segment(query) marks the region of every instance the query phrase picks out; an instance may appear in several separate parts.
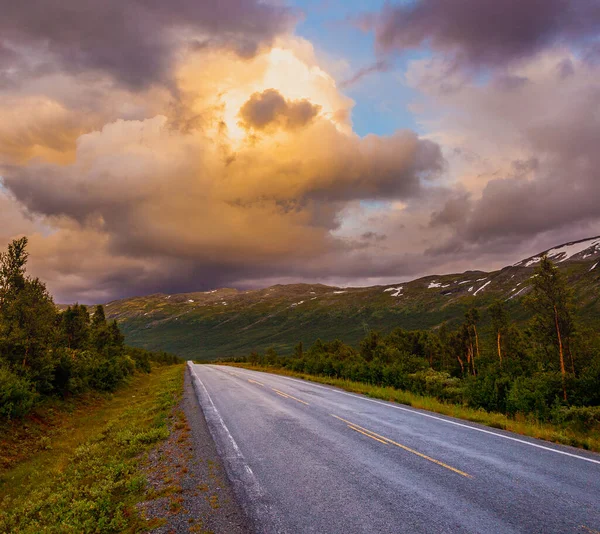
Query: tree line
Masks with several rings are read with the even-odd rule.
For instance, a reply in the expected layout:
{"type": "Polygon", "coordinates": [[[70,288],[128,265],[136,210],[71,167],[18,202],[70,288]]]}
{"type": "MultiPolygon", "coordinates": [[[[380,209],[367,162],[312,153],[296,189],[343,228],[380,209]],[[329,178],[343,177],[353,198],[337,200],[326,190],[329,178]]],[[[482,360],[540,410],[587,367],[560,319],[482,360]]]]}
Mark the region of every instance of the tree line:
{"type": "Polygon", "coordinates": [[[300,342],[296,347],[292,356],[279,356],[272,347],[263,354],[255,353],[235,361],[279,367],[302,373],[357,381],[379,386],[388,386],[438,398],[442,400],[509,415],[523,414],[539,421],[574,422],[584,427],[600,424],[600,336],[597,332],[584,329],[576,319],[573,297],[564,274],[546,257],[542,257],[530,281],[531,289],[522,302],[532,314],[529,323],[522,325],[511,319],[504,301],[498,300],[486,309],[471,308],[466,311],[462,324],[452,330],[444,323],[437,329],[408,331],[398,327],[387,335],[371,330],[356,348],[337,340],[326,342],[318,340],[306,350],[300,342]],[[487,319],[482,331],[482,318],[487,319]]]}
{"type": "Polygon", "coordinates": [[[37,402],[47,397],[78,394],[89,390],[112,391],[136,371],[151,372],[151,362],[169,364],[178,362],[178,357],[165,353],[155,353],[125,346],[123,336],[116,321],[107,321],[103,307],[98,304],[91,313],[86,306],[77,304],[60,312],[43,282],[26,274],[27,252],[27,237],[11,241],[5,252],[0,253],[0,418],[11,418],[23,416],[31,410],[37,402]]]}

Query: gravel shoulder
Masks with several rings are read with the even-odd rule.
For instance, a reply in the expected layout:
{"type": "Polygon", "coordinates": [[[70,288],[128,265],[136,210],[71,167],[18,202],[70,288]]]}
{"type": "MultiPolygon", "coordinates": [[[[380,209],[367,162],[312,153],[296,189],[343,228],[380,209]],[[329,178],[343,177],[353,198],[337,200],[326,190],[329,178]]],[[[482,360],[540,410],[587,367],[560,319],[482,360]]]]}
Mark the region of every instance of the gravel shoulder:
{"type": "Polygon", "coordinates": [[[150,486],[148,500],[138,506],[151,527],[148,532],[163,534],[197,533],[232,534],[250,534],[252,530],[242,510],[238,504],[195,394],[188,371],[186,369],[183,398],[174,413],[171,434],[167,440],[149,454],[144,470],[150,486]]]}

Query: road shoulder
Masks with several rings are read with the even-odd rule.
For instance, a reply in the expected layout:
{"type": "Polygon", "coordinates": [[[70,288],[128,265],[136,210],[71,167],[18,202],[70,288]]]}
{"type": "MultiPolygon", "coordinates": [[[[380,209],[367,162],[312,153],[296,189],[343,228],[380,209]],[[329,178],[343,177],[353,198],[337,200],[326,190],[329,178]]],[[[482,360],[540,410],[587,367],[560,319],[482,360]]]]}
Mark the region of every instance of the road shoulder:
{"type": "Polygon", "coordinates": [[[205,533],[248,534],[252,532],[245,516],[237,501],[194,391],[188,370],[186,369],[183,398],[175,413],[175,418],[170,437],[149,455],[145,470],[150,487],[149,499],[139,507],[149,521],[161,520],[161,526],[150,531],[154,533],[205,533]]]}

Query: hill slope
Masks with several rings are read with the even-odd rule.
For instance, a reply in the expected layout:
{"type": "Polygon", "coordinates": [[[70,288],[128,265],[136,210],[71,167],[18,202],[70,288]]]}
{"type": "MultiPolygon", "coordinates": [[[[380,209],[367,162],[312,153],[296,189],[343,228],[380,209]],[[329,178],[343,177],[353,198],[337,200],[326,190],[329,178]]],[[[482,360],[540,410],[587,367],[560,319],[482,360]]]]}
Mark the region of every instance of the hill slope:
{"type": "MultiPolygon", "coordinates": [[[[464,273],[425,277],[412,281],[393,285],[358,288],[339,288],[316,284],[279,285],[259,290],[240,291],[226,288],[211,291],[172,295],[158,294],[110,302],[106,306],[107,316],[118,320],[129,344],[155,350],[166,350],[187,358],[209,359],[216,357],[243,354],[273,346],[280,352],[291,352],[293,346],[300,340],[308,346],[318,339],[341,339],[348,343],[357,343],[370,328],[386,331],[399,326],[408,329],[437,327],[445,321],[451,325],[460,322],[466,309],[473,305],[484,309],[496,299],[506,300],[515,318],[525,318],[525,312],[518,302],[529,290],[529,279],[544,252],[494,272],[468,271],[464,273]]],[[[582,317],[589,324],[600,323],[598,292],[600,282],[600,237],[560,245],[545,252],[565,272],[575,292],[582,317]]]]}

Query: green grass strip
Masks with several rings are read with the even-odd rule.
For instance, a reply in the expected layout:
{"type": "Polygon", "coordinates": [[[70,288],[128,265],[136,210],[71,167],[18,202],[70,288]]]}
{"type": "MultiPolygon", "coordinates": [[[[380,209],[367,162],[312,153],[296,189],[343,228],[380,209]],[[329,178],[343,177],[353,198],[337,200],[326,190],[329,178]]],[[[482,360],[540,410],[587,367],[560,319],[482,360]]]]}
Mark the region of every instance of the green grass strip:
{"type": "Polygon", "coordinates": [[[146,480],[138,469],[145,452],[169,435],[169,415],[180,397],[183,385],[183,365],[155,368],[151,374],[136,376],[129,385],[120,389],[100,407],[87,414],[79,414],[77,420],[71,421],[74,431],[57,436],[45,451],[39,452],[3,474],[0,497],[0,532],[36,534],[41,533],[108,533],[137,532],[148,529],[149,524],[138,515],[135,504],[144,499],[146,480]]]}

